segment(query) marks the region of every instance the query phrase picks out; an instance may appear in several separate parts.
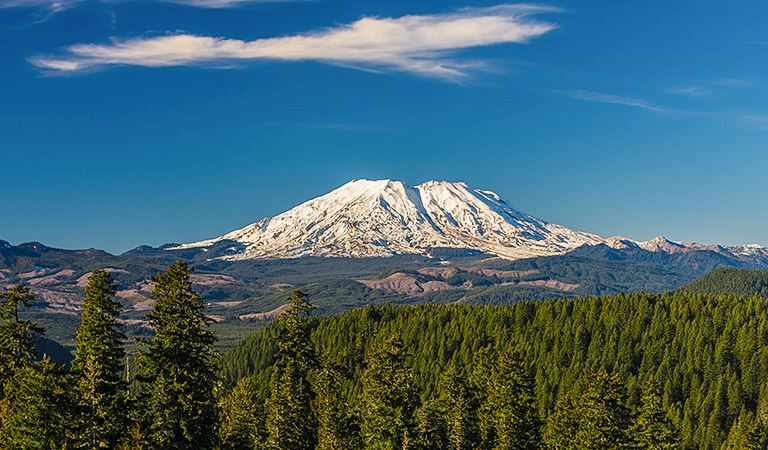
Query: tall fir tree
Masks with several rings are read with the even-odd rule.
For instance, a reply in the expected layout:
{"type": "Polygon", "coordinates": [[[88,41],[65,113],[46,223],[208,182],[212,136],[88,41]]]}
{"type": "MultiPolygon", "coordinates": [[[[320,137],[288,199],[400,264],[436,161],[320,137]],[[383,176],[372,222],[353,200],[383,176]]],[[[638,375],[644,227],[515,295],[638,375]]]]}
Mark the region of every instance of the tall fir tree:
{"type": "Polygon", "coordinates": [[[632,421],[631,414],[627,406],[627,396],[624,384],[618,374],[609,374],[603,369],[594,374],[590,375],[586,390],[581,397],[578,408],[580,423],[576,438],[576,445],[581,449],[627,448],[631,446],[632,442],[628,432],[632,421]]]}
{"type": "Polygon", "coordinates": [[[679,449],[679,437],[677,429],[669,418],[663,404],[663,398],[661,394],[661,384],[651,375],[647,380],[644,387],[640,405],[635,423],[630,432],[632,436],[634,446],[639,449],[659,450],[679,449]]]}
{"type": "Polygon", "coordinates": [[[579,389],[564,395],[557,402],[554,410],[548,418],[543,435],[543,441],[548,448],[587,450],[632,448],[634,444],[630,431],[632,424],[632,417],[627,405],[626,388],[617,374],[608,374],[604,369],[597,372],[585,371],[581,378],[579,389]]]}
{"type": "Polygon", "coordinates": [[[43,329],[28,320],[21,320],[19,314],[19,307],[28,305],[36,298],[28,287],[17,285],[10,288],[0,293],[0,394],[2,393],[4,384],[9,380],[15,371],[23,367],[35,357],[36,350],[33,338],[33,333],[42,333],[43,329]]]}
{"type": "Polygon", "coordinates": [[[576,448],[575,438],[579,428],[579,421],[577,399],[571,394],[567,394],[560,397],[557,401],[554,409],[547,418],[546,424],[543,431],[542,441],[545,447],[553,450],[570,449],[576,448]]]}
{"type": "Polygon", "coordinates": [[[439,450],[448,448],[448,444],[447,429],[445,417],[446,413],[444,404],[437,398],[432,398],[424,403],[415,410],[414,417],[415,428],[414,433],[414,443],[413,448],[417,450],[439,450]]]}
{"type": "Polygon", "coordinates": [[[366,359],[366,367],[362,376],[362,397],[360,401],[362,420],[361,432],[366,449],[381,450],[399,450],[413,448],[413,417],[417,404],[417,397],[414,388],[412,370],[408,363],[409,356],[398,334],[375,343],[366,359]]]}
{"type": "Polygon", "coordinates": [[[450,364],[444,371],[440,379],[438,387],[439,402],[441,406],[442,417],[445,424],[446,436],[446,450],[468,450],[477,447],[479,439],[479,431],[477,425],[477,397],[471,389],[467,380],[455,364],[450,364]]]}
{"type": "Polygon", "coordinates": [[[247,377],[238,381],[232,391],[223,398],[220,403],[221,417],[221,423],[219,429],[221,450],[260,450],[266,448],[266,435],[264,409],[264,401],[257,391],[253,378],[247,377]]]}
{"type": "MultiPolygon", "coordinates": [[[[498,354],[492,346],[488,345],[482,347],[472,355],[472,368],[469,374],[469,382],[475,397],[480,407],[487,403],[491,374],[493,373],[498,354]]],[[[490,417],[486,414],[481,414],[479,408],[476,422],[478,431],[477,440],[479,447],[485,449],[494,442],[494,428],[491,420],[484,420],[490,417]]]]}
{"type": "Polygon", "coordinates": [[[39,362],[31,362],[16,370],[12,378],[6,383],[5,396],[2,401],[3,419],[0,425],[0,447],[9,450],[46,450],[67,448],[68,440],[67,431],[73,418],[71,413],[75,409],[68,391],[69,386],[63,370],[47,358],[39,362]]]}
{"type": "Polygon", "coordinates": [[[541,425],[536,406],[533,383],[531,379],[527,374],[527,368],[523,358],[516,350],[511,349],[501,353],[492,371],[488,384],[486,401],[481,409],[481,420],[488,423],[485,428],[492,431],[486,435],[492,438],[492,442],[485,442],[483,447],[501,450],[514,450],[535,449],[539,447],[541,442],[540,429],[541,425]]]}
{"type": "Polygon", "coordinates": [[[116,289],[115,283],[110,274],[102,270],[96,270],[90,276],[85,291],[81,324],[76,333],[76,347],[72,369],[75,394],[78,406],[78,416],[75,443],[75,448],[93,449],[114,448],[120,439],[126,426],[127,416],[127,403],[126,384],[123,378],[125,354],[122,345],[123,336],[118,319],[120,304],[114,300],[116,289]]]}
{"type": "Polygon", "coordinates": [[[316,379],[316,395],[315,404],[318,426],[318,440],[317,450],[355,450],[361,448],[359,419],[341,395],[342,376],[339,370],[333,367],[330,361],[326,361],[318,373],[316,379]]]}
{"type": "Polygon", "coordinates": [[[316,356],[313,343],[310,338],[311,324],[309,315],[313,307],[306,299],[306,295],[299,291],[291,293],[289,309],[277,319],[277,349],[275,365],[271,380],[271,395],[267,403],[267,426],[269,434],[268,448],[284,450],[308,450],[314,448],[316,441],[316,418],[313,413],[311,405],[314,393],[310,380],[311,373],[317,366],[316,356]]]}
{"type": "Polygon", "coordinates": [[[761,422],[754,413],[745,408],[741,410],[739,415],[732,425],[725,441],[721,447],[724,450],[765,450],[768,446],[768,442],[766,439],[765,429],[761,422]]]}
{"type": "Polygon", "coordinates": [[[215,446],[217,439],[217,407],[214,391],[218,382],[215,362],[214,335],[207,329],[210,319],[204,314],[205,306],[199,295],[193,290],[190,280],[190,269],[186,263],[177,260],[164,272],[152,277],[154,288],[150,298],[156,302],[145,318],[155,332],[154,337],[142,343],[137,361],[140,395],[139,399],[149,441],[154,447],[168,449],[209,449],[215,446]]]}

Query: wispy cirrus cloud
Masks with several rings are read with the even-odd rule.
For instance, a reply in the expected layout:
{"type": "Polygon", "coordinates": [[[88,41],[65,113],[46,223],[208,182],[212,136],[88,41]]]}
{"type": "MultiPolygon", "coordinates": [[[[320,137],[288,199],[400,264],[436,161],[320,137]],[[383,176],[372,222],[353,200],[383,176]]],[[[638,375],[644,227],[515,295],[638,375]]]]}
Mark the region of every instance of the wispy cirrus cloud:
{"type": "Polygon", "coordinates": [[[73,0],[54,1],[50,0],[5,0],[0,2],[0,8],[11,8],[32,7],[36,7],[56,5],[75,3],[77,1],[73,0]]]}
{"type": "Polygon", "coordinates": [[[576,100],[610,104],[626,106],[640,109],[656,113],[661,113],[666,114],[680,111],[662,106],[637,98],[615,95],[583,90],[567,90],[556,92],[576,100]]]}
{"type": "Polygon", "coordinates": [[[229,8],[251,3],[282,3],[306,1],[309,0],[160,0],[169,3],[174,3],[186,5],[203,8],[229,8]]]}
{"type": "Polygon", "coordinates": [[[675,87],[667,90],[667,92],[672,94],[695,98],[709,98],[714,96],[718,93],[714,90],[706,87],[700,86],[682,86],[678,87],[675,87]]]}
{"type": "Polygon", "coordinates": [[[729,91],[757,87],[756,83],[752,80],[739,78],[717,78],[691,85],[674,87],[666,90],[667,93],[695,98],[709,98],[718,97],[725,94],[729,91]]]}
{"type": "Polygon", "coordinates": [[[734,114],[734,118],[739,121],[755,129],[762,131],[768,131],[768,115],[754,112],[739,112],[734,114]]]}
{"type": "Polygon", "coordinates": [[[217,67],[233,67],[233,63],[265,60],[288,61],[313,61],[368,70],[399,71],[440,78],[457,80],[466,77],[471,69],[482,66],[485,62],[469,60],[460,56],[459,51],[470,48],[513,43],[525,43],[556,28],[555,24],[535,19],[535,15],[559,10],[553,7],[525,4],[504,4],[485,8],[468,8],[448,13],[429,15],[412,15],[393,18],[366,17],[349,24],[301,34],[249,40],[181,34],[156,37],[128,39],[114,38],[107,44],[80,44],[67,47],[61,56],[36,56],[30,59],[31,63],[40,68],[58,72],[70,73],[99,68],[124,65],[150,67],[209,65],[217,67]]]}
{"type": "MultiPolygon", "coordinates": [[[[88,2],[89,0],[0,0],[0,8],[45,8],[54,11],[65,9],[74,5],[88,2]]],[[[167,3],[174,3],[203,8],[228,8],[250,3],[278,3],[296,1],[306,1],[304,0],[156,0],[167,3]]],[[[91,2],[111,3],[115,3],[122,0],[90,0],[91,2]]]]}
{"type": "Polygon", "coordinates": [[[39,8],[44,9],[47,13],[52,14],[69,8],[81,2],[83,0],[0,0],[0,9],[21,8],[39,8]]]}
{"type": "Polygon", "coordinates": [[[724,110],[720,111],[710,111],[679,109],[655,104],[639,98],[608,94],[591,91],[579,90],[558,90],[554,92],[576,100],[625,106],[667,116],[683,117],[713,121],[737,123],[747,127],[748,129],[763,132],[768,131],[768,115],[753,111],[724,110]]]}

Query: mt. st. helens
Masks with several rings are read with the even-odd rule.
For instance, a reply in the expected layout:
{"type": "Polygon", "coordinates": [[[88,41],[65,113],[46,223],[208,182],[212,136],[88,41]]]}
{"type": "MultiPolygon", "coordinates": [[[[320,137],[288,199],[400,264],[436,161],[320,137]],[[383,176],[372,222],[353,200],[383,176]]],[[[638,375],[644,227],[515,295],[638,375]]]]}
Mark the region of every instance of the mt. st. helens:
{"type": "Polygon", "coordinates": [[[243,251],[224,257],[228,259],[289,258],[305,256],[374,257],[402,254],[428,254],[435,248],[452,248],[474,250],[510,259],[514,259],[561,254],[586,244],[596,244],[606,242],[601,237],[543,221],[514,209],[493,191],[469,188],[466,184],[431,180],[415,187],[394,180],[354,180],[327,194],[311,200],[272,218],[266,218],[248,226],[213,239],[182,245],[176,248],[192,248],[207,247],[224,240],[237,241],[245,246],[243,251]]]}
{"type": "Polygon", "coordinates": [[[749,265],[768,265],[768,248],[753,245],[727,246],[674,242],[660,236],[648,241],[637,241],[622,237],[603,237],[543,221],[513,208],[497,194],[489,190],[473,189],[461,182],[429,181],[412,187],[400,181],[363,179],[352,181],[327,194],[308,201],[274,217],[268,218],[213,239],[180,245],[170,249],[205,249],[214,245],[235,242],[240,244],[217,258],[231,260],[295,258],[305,256],[365,258],[409,254],[430,256],[437,249],[449,248],[477,251],[510,260],[564,254],[581,247],[603,247],[624,252],[642,250],[653,253],[672,254],[705,251],[749,265]]]}

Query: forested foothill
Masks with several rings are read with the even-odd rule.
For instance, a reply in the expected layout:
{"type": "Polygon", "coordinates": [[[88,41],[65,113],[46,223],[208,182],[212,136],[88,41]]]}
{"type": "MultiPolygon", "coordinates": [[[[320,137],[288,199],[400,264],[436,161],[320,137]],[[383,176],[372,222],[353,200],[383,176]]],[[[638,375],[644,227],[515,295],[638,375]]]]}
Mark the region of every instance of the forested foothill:
{"type": "Polygon", "coordinates": [[[753,289],[759,274],[712,274],[702,294],[701,281],[675,292],[659,294],[642,293],[521,302],[503,306],[455,304],[419,305],[371,305],[331,316],[316,316],[310,297],[300,291],[291,292],[285,312],[223,355],[217,352],[205,304],[190,282],[191,269],[178,261],[153,277],[152,308],[147,317],[154,333],[133,343],[123,333],[113,277],[108,272],[95,270],[88,280],[72,363],[58,365],[39,347],[53,345],[39,337],[45,331],[22,313],[35,296],[23,285],[0,292],[0,446],[10,449],[49,448],[294,449],[362,449],[699,448],[708,449],[765,448],[768,416],[768,301],[753,289]],[[724,294],[711,287],[724,279],[736,295],[724,294]],[[733,277],[746,279],[749,287],[739,287],[733,277]]]}

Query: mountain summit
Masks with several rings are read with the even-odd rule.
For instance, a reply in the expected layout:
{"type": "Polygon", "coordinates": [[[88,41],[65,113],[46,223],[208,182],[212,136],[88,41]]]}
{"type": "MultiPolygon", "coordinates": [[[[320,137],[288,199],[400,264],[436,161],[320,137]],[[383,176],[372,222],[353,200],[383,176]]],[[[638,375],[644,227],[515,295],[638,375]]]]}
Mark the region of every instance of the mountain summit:
{"type": "Polygon", "coordinates": [[[392,180],[360,180],[352,181],[327,194],[308,201],[275,217],[267,218],[214,239],[181,245],[176,248],[192,248],[207,247],[222,241],[235,241],[243,245],[243,250],[225,258],[230,259],[289,258],[309,256],[370,257],[400,254],[428,254],[437,247],[475,250],[511,259],[560,254],[586,244],[596,244],[606,242],[601,237],[543,221],[513,208],[493,191],[469,188],[465,183],[438,181],[430,181],[414,186],[392,180]]]}
{"type": "Polygon", "coordinates": [[[562,254],[583,246],[593,246],[596,252],[602,247],[625,252],[645,251],[650,253],[679,254],[705,251],[750,266],[768,266],[768,248],[757,245],[725,246],[673,241],[661,236],[645,241],[638,241],[620,236],[604,238],[595,234],[573,230],[561,225],[549,223],[517,210],[492,191],[472,188],[462,182],[430,181],[412,187],[400,181],[360,179],[351,181],[329,193],[308,201],[274,217],[264,219],[213,239],[180,245],[168,250],[216,247],[210,250],[227,249],[220,258],[231,260],[294,258],[306,256],[341,257],[378,257],[405,254],[431,255],[436,249],[460,249],[482,252],[510,260],[562,254]]]}

